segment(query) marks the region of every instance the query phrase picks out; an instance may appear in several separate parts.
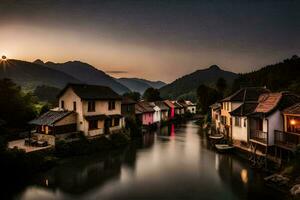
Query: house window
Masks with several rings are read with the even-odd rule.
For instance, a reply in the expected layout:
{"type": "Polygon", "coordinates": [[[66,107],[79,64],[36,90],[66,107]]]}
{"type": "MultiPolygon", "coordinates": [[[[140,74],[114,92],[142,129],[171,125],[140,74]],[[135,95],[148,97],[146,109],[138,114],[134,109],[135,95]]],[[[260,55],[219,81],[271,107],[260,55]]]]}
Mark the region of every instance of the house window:
{"type": "Polygon", "coordinates": [[[61,102],[61,108],[64,109],[65,107],[63,99],[61,102]]]}
{"type": "Polygon", "coordinates": [[[88,101],[88,112],[94,112],[95,110],[95,101],[88,101]]]}
{"type": "Polygon", "coordinates": [[[89,130],[93,130],[98,129],[98,120],[92,120],[90,121],[89,121],[88,125],[89,123],[89,130]]]}
{"type": "Polygon", "coordinates": [[[73,102],[73,110],[76,111],[77,109],[77,107],[76,102],[73,102]]]}
{"type": "Polygon", "coordinates": [[[115,101],[109,101],[108,104],[108,110],[114,110],[115,108],[115,101]]]}
{"type": "Polygon", "coordinates": [[[247,119],[245,117],[244,122],[244,127],[247,127],[247,119]]]}
{"type": "Polygon", "coordinates": [[[241,118],[239,117],[235,117],[235,126],[236,126],[240,127],[241,125],[241,118]]]}

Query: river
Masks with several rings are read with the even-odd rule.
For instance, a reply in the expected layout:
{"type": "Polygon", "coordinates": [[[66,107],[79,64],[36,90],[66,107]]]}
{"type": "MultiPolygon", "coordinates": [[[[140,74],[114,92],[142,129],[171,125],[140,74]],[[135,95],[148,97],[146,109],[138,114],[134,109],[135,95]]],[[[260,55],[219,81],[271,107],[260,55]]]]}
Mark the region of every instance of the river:
{"type": "Polygon", "coordinates": [[[69,159],[58,166],[45,173],[40,175],[23,189],[15,195],[14,199],[31,200],[58,199],[83,199],[87,200],[100,199],[127,199],[131,200],[136,199],[202,199],[206,200],[225,199],[283,199],[282,194],[278,193],[264,185],[262,180],[264,176],[260,173],[249,168],[248,162],[234,155],[219,154],[212,150],[209,145],[205,136],[197,125],[192,122],[188,122],[177,126],[173,125],[168,126],[154,132],[145,134],[141,141],[137,141],[121,152],[111,152],[109,153],[69,159]]]}

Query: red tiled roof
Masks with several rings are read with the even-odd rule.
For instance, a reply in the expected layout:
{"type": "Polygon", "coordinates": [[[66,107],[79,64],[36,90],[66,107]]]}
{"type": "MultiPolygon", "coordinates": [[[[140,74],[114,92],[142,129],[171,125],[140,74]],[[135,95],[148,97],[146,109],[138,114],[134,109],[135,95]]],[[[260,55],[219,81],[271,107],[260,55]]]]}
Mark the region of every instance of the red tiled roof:
{"type": "Polygon", "coordinates": [[[300,103],[297,103],[293,105],[294,106],[289,107],[284,110],[283,111],[284,114],[287,114],[300,115],[300,103]]]}
{"type": "Polygon", "coordinates": [[[267,113],[273,110],[278,104],[281,99],[282,95],[282,93],[270,93],[266,94],[263,94],[260,96],[258,101],[259,103],[256,108],[255,111],[256,112],[267,113]]]}
{"type": "Polygon", "coordinates": [[[300,97],[296,95],[292,94],[288,92],[276,92],[278,93],[274,93],[262,94],[259,98],[258,104],[254,112],[255,113],[261,113],[268,114],[277,109],[280,110],[282,110],[290,106],[296,104],[294,103],[300,102],[300,97]]]}
{"type": "Polygon", "coordinates": [[[155,111],[151,105],[150,106],[149,102],[141,101],[142,102],[138,102],[135,106],[136,112],[136,114],[140,113],[144,113],[155,112],[155,111]]]}

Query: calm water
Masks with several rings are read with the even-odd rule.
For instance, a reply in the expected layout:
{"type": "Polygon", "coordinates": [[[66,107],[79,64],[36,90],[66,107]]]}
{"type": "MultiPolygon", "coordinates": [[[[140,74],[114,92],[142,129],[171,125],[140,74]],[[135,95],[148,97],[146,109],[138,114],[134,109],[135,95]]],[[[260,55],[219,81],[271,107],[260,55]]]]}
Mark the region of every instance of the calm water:
{"type": "Polygon", "coordinates": [[[219,154],[211,150],[204,136],[199,129],[199,127],[191,122],[176,127],[173,125],[144,136],[143,140],[132,145],[121,153],[115,152],[105,156],[101,155],[96,155],[71,159],[37,178],[33,184],[29,185],[20,193],[15,196],[16,199],[36,200],[51,199],[151,199],[257,199],[265,198],[284,199],[281,195],[264,186],[262,180],[263,176],[249,168],[247,162],[231,155],[219,154]]]}

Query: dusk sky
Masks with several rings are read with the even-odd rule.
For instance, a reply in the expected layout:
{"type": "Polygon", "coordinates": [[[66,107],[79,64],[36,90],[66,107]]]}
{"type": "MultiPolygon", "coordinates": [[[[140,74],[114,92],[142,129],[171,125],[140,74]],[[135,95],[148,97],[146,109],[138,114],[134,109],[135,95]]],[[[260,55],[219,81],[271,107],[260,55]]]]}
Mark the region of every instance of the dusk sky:
{"type": "Polygon", "coordinates": [[[255,0],[251,1],[235,0],[196,0],[164,0],[160,1],[152,0],[120,1],[108,0],[0,0],[0,53],[10,58],[31,61],[39,58],[45,61],[62,62],[73,60],[80,60],[93,65],[115,77],[138,77],[169,82],[185,74],[216,64],[225,69],[236,72],[248,72],[268,64],[276,63],[295,54],[300,55],[300,1],[294,0],[255,0]]]}

